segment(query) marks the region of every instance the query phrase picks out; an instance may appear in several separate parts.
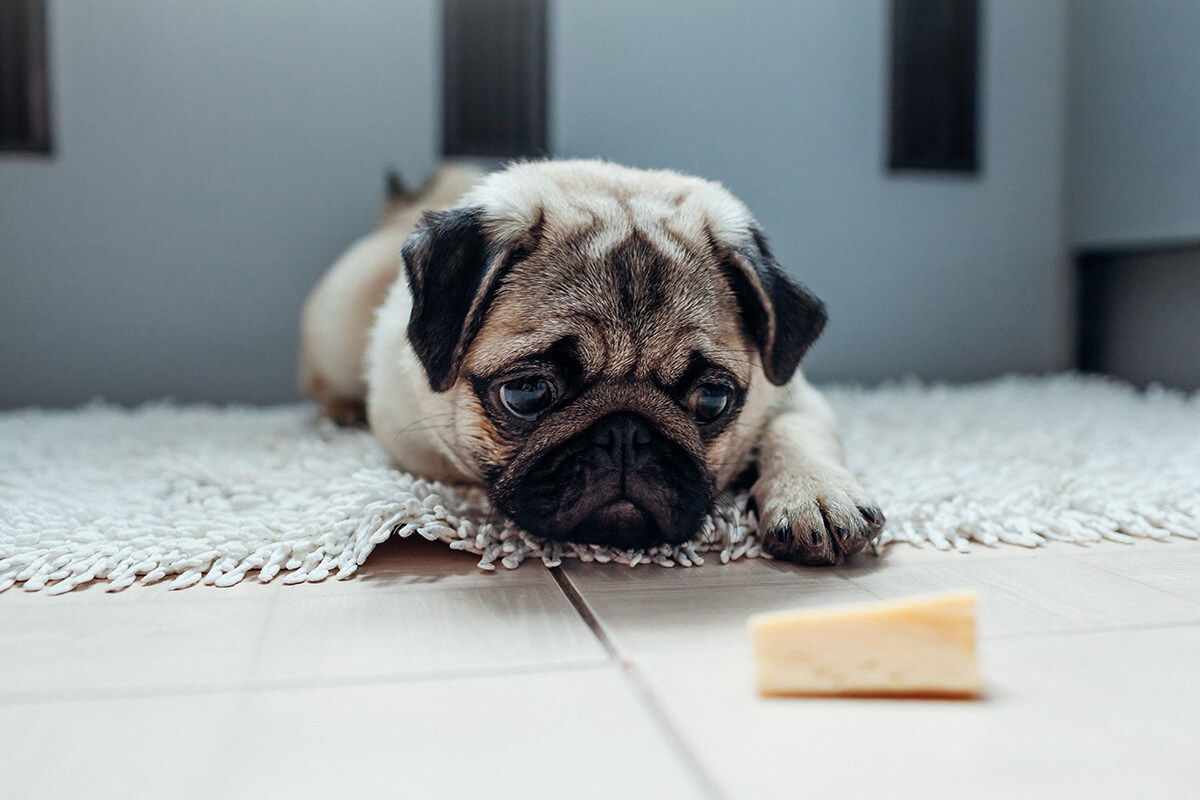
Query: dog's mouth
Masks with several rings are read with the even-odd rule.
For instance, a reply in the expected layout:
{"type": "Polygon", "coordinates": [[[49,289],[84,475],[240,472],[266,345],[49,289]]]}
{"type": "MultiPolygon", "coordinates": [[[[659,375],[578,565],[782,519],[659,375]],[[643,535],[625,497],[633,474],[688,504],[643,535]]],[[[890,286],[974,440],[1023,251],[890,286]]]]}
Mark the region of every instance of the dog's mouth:
{"type": "Polygon", "coordinates": [[[661,540],[663,536],[653,516],[628,499],[619,498],[601,506],[584,518],[582,522],[569,532],[565,538],[571,541],[588,544],[606,545],[621,548],[639,548],[649,546],[661,540]]]}
{"type": "Polygon", "coordinates": [[[586,511],[578,507],[564,509],[547,519],[537,519],[521,513],[510,514],[522,527],[545,538],[574,543],[605,546],[620,549],[646,549],[662,543],[678,544],[691,538],[699,524],[665,528],[661,517],[625,497],[603,502],[586,511]]]}
{"type": "Polygon", "coordinates": [[[578,494],[560,487],[546,486],[542,492],[532,488],[505,504],[505,513],[526,530],[541,537],[561,541],[605,546],[621,549],[645,549],[660,544],[680,544],[693,536],[706,509],[704,505],[693,508],[693,513],[687,513],[687,507],[696,505],[694,499],[665,500],[670,493],[658,487],[657,495],[669,504],[671,508],[664,508],[645,498],[603,493],[601,497],[585,492],[578,494]],[[538,496],[554,500],[535,500],[538,496]]]}
{"type": "MultiPolygon", "coordinates": [[[[638,422],[637,433],[625,435],[625,447],[615,456],[614,438],[604,431],[615,423],[608,419],[550,451],[507,492],[492,501],[523,528],[542,538],[625,549],[645,549],[661,544],[681,544],[696,535],[709,504],[709,483],[706,469],[674,443],[638,422]]],[[[617,419],[617,425],[631,423],[617,419]]]]}

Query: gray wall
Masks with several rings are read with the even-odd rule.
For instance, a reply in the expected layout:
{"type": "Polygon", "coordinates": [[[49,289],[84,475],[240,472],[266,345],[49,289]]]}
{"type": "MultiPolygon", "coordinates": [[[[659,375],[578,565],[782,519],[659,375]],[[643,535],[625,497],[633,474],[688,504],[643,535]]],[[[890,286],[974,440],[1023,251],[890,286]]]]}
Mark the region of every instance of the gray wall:
{"type": "Polygon", "coordinates": [[[1073,0],[1070,46],[1069,163],[1070,231],[1073,243],[1095,254],[1108,254],[1090,260],[1083,278],[1102,287],[1103,302],[1095,309],[1100,339],[1100,369],[1138,383],[1156,382],[1180,388],[1200,388],[1200,169],[1200,4],[1192,0],[1073,0]]]}
{"type": "Polygon", "coordinates": [[[1119,245],[1200,241],[1200,3],[1190,0],[1075,0],[1072,8],[1070,166],[1071,233],[1074,243],[1094,249],[1119,245]]]}
{"type": "Polygon", "coordinates": [[[874,379],[910,373],[931,377],[978,378],[1010,370],[1041,371],[1068,365],[1071,325],[1063,198],[1067,3],[1027,0],[984,3],[982,69],[983,173],[979,178],[893,177],[884,173],[888,4],[882,0],[835,2],[689,0],[561,0],[552,26],[555,68],[553,146],[559,155],[601,156],[640,166],[677,168],[721,180],[754,209],[783,261],[831,306],[831,324],[805,363],[809,375],[822,379],[874,379]]]}
{"type": "MultiPolygon", "coordinates": [[[[50,3],[56,156],[48,161],[0,156],[0,405],[70,405],[98,395],[126,403],[169,394],[181,399],[272,401],[293,398],[297,311],[309,286],[349,242],[372,225],[383,172],[391,164],[416,177],[432,166],[436,144],[436,1],[203,0],[187,3],[123,0],[101,5],[62,0],[50,3]]],[[[774,1],[558,0],[552,12],[552,146],[558,155],[602,156],[640,166],[677,168],[722,180],[756,211],[785,263],[831,305],[832,324],[806,364],[815,378],[871,380],[910,373],[959,379],[1066,366],[1070,325],[1063,203],[1067,0],[1009,0],[985,3],[983,60],[983,174],[975,179],[885,175],[885,0],[774,1]]]]}
{"type": "Polygon", "coordinates": [[[418,178],[432,166],[435,152],[435,0],[359,0],[346,4],[312,0],[210,0],[182,3],[140,0],[93,3],[65,0],[49,2],[55,154],[50,160],[0,156],[0,406],[31,404],[70,405],[99,395],[124,403],[168,395],[183,399],[274,401],[297,397],[294,374],[298,310],[308,288],[348,243],[373,226],[387,166],[418,178]]]}

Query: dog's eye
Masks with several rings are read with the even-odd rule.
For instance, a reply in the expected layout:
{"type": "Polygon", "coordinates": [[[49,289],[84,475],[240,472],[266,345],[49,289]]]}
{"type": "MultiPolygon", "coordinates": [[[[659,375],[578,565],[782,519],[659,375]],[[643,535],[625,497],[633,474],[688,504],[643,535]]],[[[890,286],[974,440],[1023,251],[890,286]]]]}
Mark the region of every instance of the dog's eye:
{"type": "Polygon", "coordinates": [[[728,387],[718,384],[702,384],[693,391],[688,399],[688,410],[700,423],[708,423],[714,421],[722,415],[731,404],[732,392],[728,387]]]}
{"type": "Polygon", "coordinates": [[[502,385],[499,393],[501,402],[507,411],[520,418],[530,420],[535,419],[547,410],[554,400],[554,389],[547,380],[535,377],[522,377],[507,382],[502,385]]]}

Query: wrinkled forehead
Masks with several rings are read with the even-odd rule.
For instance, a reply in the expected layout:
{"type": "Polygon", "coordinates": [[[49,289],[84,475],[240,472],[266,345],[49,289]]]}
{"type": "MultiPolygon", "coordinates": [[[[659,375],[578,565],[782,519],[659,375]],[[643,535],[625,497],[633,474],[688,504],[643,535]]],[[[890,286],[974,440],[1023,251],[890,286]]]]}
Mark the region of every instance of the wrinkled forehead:
{"type": "Polygon", "coordinates": [[[714,255],[706,245],[642,225],[579,224],[571,231],[551,229],[548,218],[546,232],[532,252],[508,271],[469,358],[468,370],[477,374],[502,371],[512,363],[539,355],[568,341],[588,380],[599,376],[644,378],[674,384],[699,355],[745,378],[749,363],[734,299],[714,255]]]}
{"type": "Polygon", "coordinates": [[[534,227],[543,227],[554,236],[571,237],[582,231],[591,231],[604,239],[619,241],[635,228],[653,234],[657,229],[681,238],[700,242],[708,235],[731,244],[747,239],[754,221],[747,208],[720,184],[664,170],[653,171],[637,170],[595,161],[550,161],[518,164],[489,176],[465,197],[462,204],[482,208],[491,233],[503,244],[512,244],[534,227]]]}

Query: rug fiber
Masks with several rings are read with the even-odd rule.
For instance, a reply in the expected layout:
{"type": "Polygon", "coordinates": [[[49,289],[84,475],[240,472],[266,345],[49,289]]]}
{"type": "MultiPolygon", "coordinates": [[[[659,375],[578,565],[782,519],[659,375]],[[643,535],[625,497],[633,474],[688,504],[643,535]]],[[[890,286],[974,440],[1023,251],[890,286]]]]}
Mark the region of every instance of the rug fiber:
{"type": "MultiPolygon", "coordinates": [[[[167,579],[174,589],[201,583],[229,586],[251,573],[259,580],[310,581],[350,577],[378,543],[391,536],[422,536],[480,555],[480,568],[515,567],[531,556],[552,565],[564,558],[687,566],[714,557],[723,562],[762,555],[743,498],[711,517],[691,544],[635,552],[541,542],[491,514],[481,491],[443,486],[392,470],[367,431],[335,428],[307,405],[262,408],[189,406],[161,403],[128,410],[98,403],[73,411],[20,410],[0,413],[0,593],[13,587],[59,593],[96,580],[113,590],[167,579]]],[[[880,546],[899,541],[969,551],[971,544],[1040,546],[1050,539],[1081,543],[1109,540],[1200,538],[1200,396],[1156,390],[1140,392],[1119,383],[1070,375],[1044,378],[1013,378],[959,387],[899,383],[872,389],[825,388],[842,421],[848,461],[889,517],[880,546]]]]}

